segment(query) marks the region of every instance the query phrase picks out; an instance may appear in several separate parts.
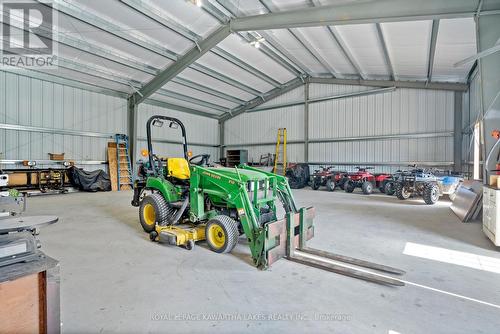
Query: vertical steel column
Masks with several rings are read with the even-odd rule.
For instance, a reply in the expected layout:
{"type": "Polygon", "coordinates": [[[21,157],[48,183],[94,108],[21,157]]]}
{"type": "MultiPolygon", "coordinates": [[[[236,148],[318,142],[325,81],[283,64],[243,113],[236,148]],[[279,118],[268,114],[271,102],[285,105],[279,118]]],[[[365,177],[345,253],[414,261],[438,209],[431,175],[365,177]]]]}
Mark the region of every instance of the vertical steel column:
{"type": "Polygon", "coordinates": [[[132,180],[134,180],[135,172],[136,155],[137,139],[138,112],[138,104],[135,103],[134,94],[127,99],[127,118],[128,124],[129,150],[130,160],[132,172],[132,180]]]}
{"type": "MultiPolygon", "coordinates": [[[[493,148],[496,141],[491,135],[492,131],[500,128],[500,68],[498,65],[500,62],[500,53],[497,53],[489,55],[478,60],[480,80],[480,87],[482,107],[482,135],[484,144],[482,152],[484,161],[483,168],[483,180],[485,184],[489,181],[486,170],[495,168],[496,158],[489,162],[488,166],[485,160],[493,148]]],[[[476,16],[476,22],[478,46],[478,53],[494,46],[500,38],[500,13],[493,15],[476,16]]]]}
{"type": "Polygon", "coordinates": [[[308,163],[309,159],[309,81],[306,81],[304,85],[304,162],[308,163]]]}
{"type": "Polygon", "coordinates": [[[224,157],[224,140],[225,132],[224,134],[225,121],[221,120],[219,120],[219,160],[224,157]]]}
{"type": "Polygon", "coordinates": [[[453,148],[454,156],[454,172],[462,172],[462,151],[463,147],[462,143],[463,139],[462,128],[462,124],[463,106],[462,102],[463,94],[462,92],[454,92],[454,144],[453,148]]]}

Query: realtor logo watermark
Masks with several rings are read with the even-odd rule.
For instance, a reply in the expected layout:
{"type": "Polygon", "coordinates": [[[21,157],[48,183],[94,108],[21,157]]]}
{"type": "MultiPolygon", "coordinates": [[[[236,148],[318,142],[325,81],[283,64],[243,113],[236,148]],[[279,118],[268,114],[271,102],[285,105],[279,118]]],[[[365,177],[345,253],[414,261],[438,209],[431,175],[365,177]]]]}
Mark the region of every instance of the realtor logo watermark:
{"type": "Polygon", "coordinates": [[[2,29],[1,60],[0,67],[41,68],[53,68],[57,66],[57,12],[54,8],[52,2],[41,2],[29,0],[5,0],[1,2],[2,18],[2,29]]]}

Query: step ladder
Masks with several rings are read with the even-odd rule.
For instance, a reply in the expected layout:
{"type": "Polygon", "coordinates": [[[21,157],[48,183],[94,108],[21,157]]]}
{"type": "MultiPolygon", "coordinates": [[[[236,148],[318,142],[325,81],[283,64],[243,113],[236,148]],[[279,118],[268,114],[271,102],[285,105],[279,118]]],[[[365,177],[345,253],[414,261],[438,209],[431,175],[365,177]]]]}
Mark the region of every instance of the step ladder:
{"type": "Polygon", "coordinates": [[[133,185],[132,175],[132,171],[129,152],[129,143],[128,136],[124,134],[115,134],[116,149],[117,169],[117,190],[128,190],[132,189],[133,185]]]}
{"type": "Polygon", "coordinates": [[[287,128],[279,128],[277,134],[276,151],[275,155],[273,173],[281,175],[285,175],[287,166],[287,128]]]}

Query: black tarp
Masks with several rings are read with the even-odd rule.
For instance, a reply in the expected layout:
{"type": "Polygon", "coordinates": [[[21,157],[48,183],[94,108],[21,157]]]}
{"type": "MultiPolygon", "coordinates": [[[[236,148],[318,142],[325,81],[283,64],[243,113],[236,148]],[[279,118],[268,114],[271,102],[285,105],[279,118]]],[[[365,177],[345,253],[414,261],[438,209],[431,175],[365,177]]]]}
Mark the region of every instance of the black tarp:
{"type": "Polygon", "coordinates": [[[71,167],[68,174],[72,185],[80,190],[93,192],[100,191],[111,191],[111,184],[109,175],[105,171],[101,170],[90,171],[86,171],[81,168],[71,167]]]}
{"type": "Polygon", "coordinates": [[[303,188],[308,185],[309,180],[310,176],[309,165],[307,164],[297,164],[287,168],[286,175],[288,179],[289,184],[291,189],[299,189],[303,188]]]}

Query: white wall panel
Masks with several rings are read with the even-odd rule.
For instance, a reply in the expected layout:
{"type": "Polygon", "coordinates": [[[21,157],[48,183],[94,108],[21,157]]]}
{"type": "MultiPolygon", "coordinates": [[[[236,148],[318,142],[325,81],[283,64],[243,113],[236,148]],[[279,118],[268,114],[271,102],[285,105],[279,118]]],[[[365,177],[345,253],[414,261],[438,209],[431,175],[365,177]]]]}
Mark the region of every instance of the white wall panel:
{"type": "MultiPolygon", "coordinates": [[[[105,134],[122,133],[126,132],[126,100],[93,92],[27,77],[11,73],[0,72],[0,123],[25,126],[41,127],[53,129],[66,129],[82,131],[88,131],[105,134]]],[[[69,135],[0,129],[0,159],[15,160],[48,160],[48,153],[65,153],[65,158],[76,160],[106,160],[106,146],[109,139],[69,135]]]]}
{"type": "MultiPolygon", "coordinates": [[[[309,140],[356,138],[356,140],[322,143],[309,143],[309,161],[318,162],[355,163],[370,162],[380,164],[386,163],[391,164],[402,162],[431,162],[445,164],[453,161],[453,136],[454,92],[444,91],[409,89],[398,89],[393,92],[367,96],[339,99],[309,104],[309,140]],[[398,136],[402,138],[380,139],[361,139],[367,136],[398,136]],[[407,138],[408,135],[431,134],[437,136],[430,138],[407,138]]],[[[250,160],[258,161],[259,155],[274,151],[274,146],[269,145],[253,146],[245,146],[245,144],[275,142],[278,127],[287,127],[289,140],[304,140],[304,106],[296,106],[243,114],[226,122],[225,127],[225,144],[235,148],[248,149],[250,160]]],[[[310,84],[310,97],[315,98],[369,90],[374,87],[340,85],[310,84]]],[[[274,105],[303,99],[303,86],[266,104],[274,105]]],[[[304,144],[289,145],[289,161],[304,161],[304,144]]],[[[393,166],[384,169],[398,169],[393,166]]]]}

